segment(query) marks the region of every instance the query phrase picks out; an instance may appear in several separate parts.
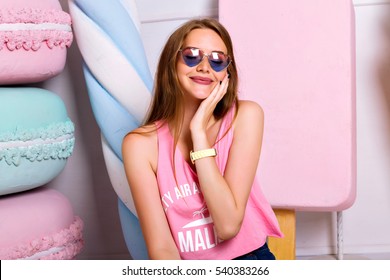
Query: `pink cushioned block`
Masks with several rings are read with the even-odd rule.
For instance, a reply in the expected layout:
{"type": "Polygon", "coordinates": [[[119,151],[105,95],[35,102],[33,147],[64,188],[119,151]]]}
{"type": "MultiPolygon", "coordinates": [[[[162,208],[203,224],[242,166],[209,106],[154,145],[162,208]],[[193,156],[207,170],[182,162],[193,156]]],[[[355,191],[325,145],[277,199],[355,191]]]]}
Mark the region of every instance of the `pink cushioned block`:
{"type": "Polygon", "coordinates": [[[257,101],[263,107],[265,114],[265,130],[263,147],[259,168],[260,180],[265,193],[274,208],[285,208],[306,211],[338,211],[348,208],[353,204],[356,194],[356,140],[354,26],[354,14],[352,1],[307,0],[293,1],[282,0],[268,1],[242,1],[224,0],[219,2],[220,20],[229,30],[235,45],[236,59],[241,76],[240,97],[257,101]]]}

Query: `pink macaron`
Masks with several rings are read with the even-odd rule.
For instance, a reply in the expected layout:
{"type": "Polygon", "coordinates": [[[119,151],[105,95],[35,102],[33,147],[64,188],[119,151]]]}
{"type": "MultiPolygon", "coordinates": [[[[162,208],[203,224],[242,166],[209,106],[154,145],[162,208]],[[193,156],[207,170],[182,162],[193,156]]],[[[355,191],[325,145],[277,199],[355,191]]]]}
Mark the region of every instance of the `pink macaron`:
{"type": "Polygon", "coordinates": [[[15,259],[74,259],[76,255],[80,252],[83,246],[83,240],[82,236],[83,224],[82,220],[77,216],[75,216],[71,205],[69,201],[64,195],[57,191],[46,187],[40,188],[19,193],[0,197],[0,260],[15,259]]]}
{"type": "Polygon", "coordinates": [[[63,11],[61,6],[58,0],[39,0],[35,1],[25,0],[0,0],[0,85],[7,85],[38,82],[46,80],[58,74],[63,70],[66,61],[67,49],[71,44],[73,40],[73,35],[71,27],[71,18],[69,14],[63,11]]]}

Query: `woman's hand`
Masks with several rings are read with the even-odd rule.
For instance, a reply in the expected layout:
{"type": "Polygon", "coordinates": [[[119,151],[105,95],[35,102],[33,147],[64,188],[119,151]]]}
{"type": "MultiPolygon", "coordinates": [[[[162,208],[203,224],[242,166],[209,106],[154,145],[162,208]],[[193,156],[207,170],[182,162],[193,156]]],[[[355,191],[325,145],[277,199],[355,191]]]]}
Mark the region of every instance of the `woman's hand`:
{"type": "Polygon", "coordinates": [[[202,101],[197,111],[193,117],[190,123],[190,129],[192,134],[205,133],[207,128],[208,123],[213,114],[215,108],[219,101],[223,98],[227,91],[229,80],[228,73],[221,82],[216,85],[210,94],[206,99],[202,101]]]}

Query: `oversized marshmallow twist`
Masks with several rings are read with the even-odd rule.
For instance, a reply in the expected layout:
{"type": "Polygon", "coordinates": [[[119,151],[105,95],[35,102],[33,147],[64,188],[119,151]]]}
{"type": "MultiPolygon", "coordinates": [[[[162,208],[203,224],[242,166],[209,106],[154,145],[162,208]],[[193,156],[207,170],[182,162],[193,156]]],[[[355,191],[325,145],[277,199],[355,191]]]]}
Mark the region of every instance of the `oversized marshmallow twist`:
{"type": "Polygon", "coordinates": [[[119,198],[118,204],[121,219],[126,216],[127,222],[121,226],[125,234],[126,242],[133,259],[146,259],[147,255],[145,246],[131,194],[124,171],[121,151],[122,139],[130,131],[139,126],[144,118],[151,99],[153,80],[148,65],[139,29],[139,23],[135,0],[69,0],[69,7],[73,22],[74,32],[81,53],[84,61],[84,72],[90,100],[95,118],[101,131],[103,151],[106,165],[112,185],[119,198]],[[124,209],[129,211],[122,213],[124,209]]]}

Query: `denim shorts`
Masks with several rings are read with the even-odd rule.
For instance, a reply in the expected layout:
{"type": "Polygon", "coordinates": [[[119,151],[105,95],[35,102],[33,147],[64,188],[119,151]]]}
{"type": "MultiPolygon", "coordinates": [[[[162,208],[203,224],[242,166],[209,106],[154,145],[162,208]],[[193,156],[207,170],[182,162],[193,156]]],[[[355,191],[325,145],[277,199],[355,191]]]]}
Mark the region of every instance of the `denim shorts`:
{"type": "Polygon", "coordinates": [[[267,243],[264,244],[264,245],[257,249],[256,249],[253,251],[238,257],[233,260],[274,260],[276,259],[272,252],[269,249],[267,243]]]}

